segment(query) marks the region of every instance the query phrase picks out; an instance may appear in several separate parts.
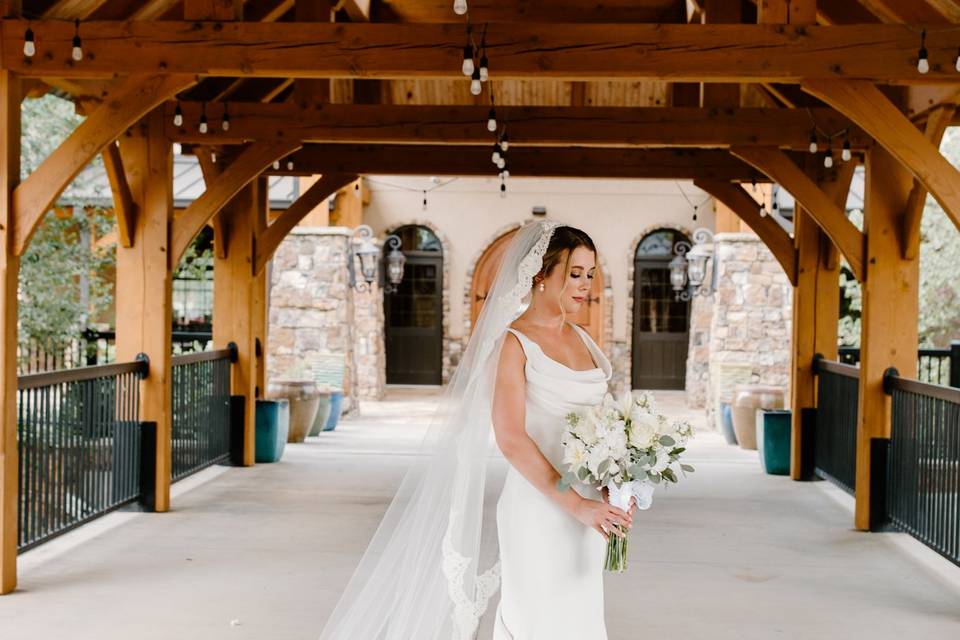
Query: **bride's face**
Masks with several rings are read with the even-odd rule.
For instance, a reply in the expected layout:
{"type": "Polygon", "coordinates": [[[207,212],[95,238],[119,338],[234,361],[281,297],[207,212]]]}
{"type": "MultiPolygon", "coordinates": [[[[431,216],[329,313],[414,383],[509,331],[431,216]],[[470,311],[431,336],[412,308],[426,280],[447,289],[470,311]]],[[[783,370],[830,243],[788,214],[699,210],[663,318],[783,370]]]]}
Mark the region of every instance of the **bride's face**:
{"type": "Polygon", "coordinates": [[[544,280],[544,291],[539,292],[542,298],[549,303],[559,300],[562,308],[565,313],[569,314],[578,312],[589,296],[596,270],[596,256],[588,247],[580,246],[573,249],[568,262],[565,256],[561,256],[560,260],[544,280]],[[566,273],[563,271],[566,264],[566,273]]]}

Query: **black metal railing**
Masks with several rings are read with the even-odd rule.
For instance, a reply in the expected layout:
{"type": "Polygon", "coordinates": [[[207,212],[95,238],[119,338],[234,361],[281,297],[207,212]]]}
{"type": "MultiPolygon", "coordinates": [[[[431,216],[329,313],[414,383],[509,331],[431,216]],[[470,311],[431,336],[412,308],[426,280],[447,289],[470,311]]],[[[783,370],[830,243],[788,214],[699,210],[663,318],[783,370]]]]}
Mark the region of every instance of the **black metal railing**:
{"type": "Polygon", "coordinates": [[[147,361],[80,368],[22,376],[18,379],[17,426],[19,471],[18,550],[23,551],[136,499],[141,495],[141,456],[142,424],[139,420],[139,380],[149,370],[147,361]]]}
{"type": "MultiPolygon", "coordinates": [[[[102,365],[112,363],[115,358],[115,331],[87,329],[78,336],[61,340],[52,339],[41,341],[34,339],[26,340],[18,344],[18,374],[22,375],[88,366],[102,365]]],[[[181,354],[202,351],[208,347],[212,340],[212,333],[208,328],[199,330],[174,330],[171,335],[173,354],[181,354]]]]}
{"type": "Polygon", "coordinates": [[[225,460],[230,454],[230,387],[231,365],[236,359],[236,346],[232,345],[227,349],[176,356],[172,357],[172,409],[173,413],[172,454],[172,481],[177,481],[208,466],[225,460]]]}
{"type": "MultiPolygon", "coordinates": [[[[960,387],[960,340],[953,340],[948,348],[919,348],[916,374],[919,381],[931,384],[960,387]]],[[[856,347],[838,347],[838,358],[841,363],[856,365],[860,362],[860,349],[856,347]]]]}
{"type": "Polygon", "coordinates": [[[858,396],[859,386],[859,369],[851,365],[827,360],[818,355],[814,360],[813,366],[817,379],[817,402],[814,441],[814,473],[823,478],[830,480],[852,495],[855,488],[858,396]]]}
{"type": "Polygon", "coordinates": [[[910,534],[955,563],[960,564],[960,389],[939,385],[934,385],[899,377],[893,368],[884,375],[884,390],[892,396],[892,414],[891,435],[886,455],[887,459],[883,510],[890,524],[910,534]]]}

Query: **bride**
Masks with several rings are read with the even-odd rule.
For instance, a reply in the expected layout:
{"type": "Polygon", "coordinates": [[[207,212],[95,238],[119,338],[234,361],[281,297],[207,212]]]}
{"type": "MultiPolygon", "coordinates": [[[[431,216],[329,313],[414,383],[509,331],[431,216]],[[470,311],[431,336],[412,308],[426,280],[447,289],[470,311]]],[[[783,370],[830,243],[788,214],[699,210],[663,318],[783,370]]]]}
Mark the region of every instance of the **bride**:
{"type": "Polygon", "coordinates": [[[611,374],[611,364],[585,330],[565,320],[586,301],[597,262],[593,241],[580,230],[550,221],[535,221],[523,226],[511,240],[461,361],[449,384],[420,446],[421,456],[411,465],[318,640],[474,640],[493,593],[501,591],[494,622],[493,640],[607,640],[603,611],[603,568],[607,535],[619,535],[614,523],[630,528],[635,501],[627,512],[606,503],[606,492],[580,482],[561,492],[556,487],[563,461],[560,442],[564,414],[576,406],[600,403],[611,374]],[[508,463],[504,485],[495,506],[496,530],[493,562],[484,535],[484,498],[488,467],[501,465],[504,457],[508,463]]]}

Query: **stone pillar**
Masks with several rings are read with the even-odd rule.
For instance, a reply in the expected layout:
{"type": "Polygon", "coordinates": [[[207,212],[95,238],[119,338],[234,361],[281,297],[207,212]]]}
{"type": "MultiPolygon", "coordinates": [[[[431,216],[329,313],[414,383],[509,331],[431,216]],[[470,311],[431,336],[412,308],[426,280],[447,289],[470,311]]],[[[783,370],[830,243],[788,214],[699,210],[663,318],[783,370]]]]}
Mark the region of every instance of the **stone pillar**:
{"type": "MultiPolygon", "coordinates": [[[[377,284],[368,292],[356,292],[350,285],[347,259],[354,259],[352,247],[352,230],[342,227],[297,227],[279,245],[273,259],[269,308],[269,341],[267,353],[267,381],[304,373],[312,357],[321,354],[342,354],[345,364],[344,387],[346,412],[356,408],[358,398],[381,398],[384,390],[385,356],[383,337],[383,292],[377,284]]],[[[362,279],[357,261],[356,277],[362,279]]]]}
{"type": "Polygon", "coordinates": [[[707,420],[716,425],[719,402],[732,402],[732,388],[737,381],[781,386],[789,399],[790,350],[792,287],[773,255],[757,236],[751,233],[718,233],[714,238],[715,263],[717,270],[717,288],[709,332],[710,383],[707,389],[707,420]]]}
{"type": "Polygon", "coordinates": [[[714,296],[698,296],[691,299],[690,312],[689,338],[685,385],[687,406],[693,408],[706,408],[709,382],[710,344],[710,330],[714,306],[714,296]]]}

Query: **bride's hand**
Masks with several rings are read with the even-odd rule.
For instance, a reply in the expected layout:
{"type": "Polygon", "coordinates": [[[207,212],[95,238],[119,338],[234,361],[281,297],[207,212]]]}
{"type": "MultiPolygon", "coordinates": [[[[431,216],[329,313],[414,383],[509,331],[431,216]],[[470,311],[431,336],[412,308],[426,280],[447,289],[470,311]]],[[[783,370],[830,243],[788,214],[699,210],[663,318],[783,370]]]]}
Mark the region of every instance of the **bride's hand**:
{"type": "Polygon", "coordinates": [[[619,508],[606,502],[583,498],[576,507],[573,515],[579,521],[597,531],[605,540],[609,540],[607,531],[611,531],[618,535],[625,537],[624,533],[612,525],[616,524],[620,525],[625,529],[629,529],[632,523],[631,516],[619,508]]]}

